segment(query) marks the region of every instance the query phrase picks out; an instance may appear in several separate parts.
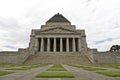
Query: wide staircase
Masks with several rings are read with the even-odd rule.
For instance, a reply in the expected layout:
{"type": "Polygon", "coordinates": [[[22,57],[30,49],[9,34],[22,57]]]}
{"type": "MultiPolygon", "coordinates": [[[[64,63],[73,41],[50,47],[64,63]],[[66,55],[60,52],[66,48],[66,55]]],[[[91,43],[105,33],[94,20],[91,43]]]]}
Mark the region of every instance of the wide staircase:
{"type": "Polygon", "coordinates": [[[26,61],[23,63],[28,64],[32,64],[45,63],[60,64],[87,64],[91,63],[89,59],[88,60],[87,56],[84,55],[79,53],[38,53],[34,55],[30,55],[26,61]]]}

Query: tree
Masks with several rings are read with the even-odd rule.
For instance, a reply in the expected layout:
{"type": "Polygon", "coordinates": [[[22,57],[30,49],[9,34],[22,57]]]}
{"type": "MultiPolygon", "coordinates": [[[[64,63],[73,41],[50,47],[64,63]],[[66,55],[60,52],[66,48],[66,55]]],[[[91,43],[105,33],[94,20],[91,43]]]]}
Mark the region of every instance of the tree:
{"type": "Polygon", "coordinates": [[[114,45],[110,48],[110,52],[120,52],[120,45],[114,45]]]}

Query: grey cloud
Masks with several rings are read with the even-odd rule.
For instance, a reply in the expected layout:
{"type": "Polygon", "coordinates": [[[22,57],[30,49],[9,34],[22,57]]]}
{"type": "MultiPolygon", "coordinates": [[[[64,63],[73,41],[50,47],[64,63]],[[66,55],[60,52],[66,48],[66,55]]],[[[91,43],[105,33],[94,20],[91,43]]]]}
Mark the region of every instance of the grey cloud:
{"type": "MultiPolygon", "coordinates": [[[[26,4],[25,8],[27,9],[26,10],[22,12],[26,13],[24,15],[20,14],[17,16],[22,16],[24,17],[24,21],[17,19],[15,15],[15,17],[10,17],[4,18],[6,17],[0,17],[0,31],[2,31],[0,34],[0,38],[1,46],[7,46],[5,45],[12,46],[17,47],[17,48],[21,47],[25,47],[28,46],[30,32],[32,28],[36,28],[39,29],[40,27],[40,25],[44,24],[48,19],[56,13],[58,12],[62,13],[65,17],[69,19],[73,25],[76,25],[77,29],[84,29],[86,30],[88,45],[90,48],[94,47],[104,51],[108,49],[105,47],[109,47],[113,44],[120,44],[120,38],[119,40],[120,34],[120,23],[119,25],[120,17],[120,0],[70,0],[69,2],[66,0],[62,0],[58,1],[54,0],[50,1],[46,0],[37,0],[39,1],[32,0],[31,3],[31,4],[27,3],[26,4]],[[109,39],[110,38],[113,40],[111,41],[105,39],[109,39]],[[32,4],[32,1],[35,3],[32,4]],[[25,23],[23,25],[22,21],[23,22],[25,23]],[[30,5],[28,6],[27,4],[28,4],[30,5]],[[27,21],[27,23],[24,22],[27,21]],[[67,3],[67,7],[66,5],[67,3]]],[[[0,50],[4,50],[7,48],[3,47],[0,47],[0,50]]]]}
{"type": "Polygon", "coordinates": [[[3,46],[3,47],[11,49],[18,49],[15,47],[10,45],[7,45],[3,46]]]}
{"type": "Polygon", "coordinates": [[[25,29],[25,25],[21,25],[21,23],[20,23],[15,19],[11,18],[5,19],[7,18],[1,18],[0,21],[0,30],[6,31],[6,33],[0,35],[1,38],[0,39],[1,43],[3,41],[6,43],[0,47],[4,47],[12,49],[15,49],[21,47],[25,47],[26,44],[27,46],[29,38],[28,37],[29,33],[27,29],[26,27],[25,29]],[[15,48],[11,47],[14,46],[15,46],[15,48]]]}
{"type": "Polygon", "coordinates": [[[103,43],[107,41],[112,41],[112,38],[108,38],[103,40],[97,41],[95,43],[96,45],[99,44],[103,43]]]}

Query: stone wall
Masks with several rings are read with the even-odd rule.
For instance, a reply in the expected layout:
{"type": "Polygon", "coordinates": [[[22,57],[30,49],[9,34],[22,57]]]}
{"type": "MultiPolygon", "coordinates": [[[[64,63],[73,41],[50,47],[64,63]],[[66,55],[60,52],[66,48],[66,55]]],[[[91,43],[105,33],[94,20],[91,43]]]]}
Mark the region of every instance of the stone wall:
{"type": "Polygon", "coordinates": [[[28,51],[27,49],[19,49],[19,51],[6,51],[0,52],[0,63],[14,63],[19,64],[24,63],[24,62],[28,57],[29,56],[28,51]]]}
{"type": "Polygon", "coordinates": [[[96,63],[120,63],[120,52],[99,52],[92,54],[94,55],[94,59],[96,63]]]}
{"type": "Polygon", "coordinates": [[[66,53],[58,53],[60,52],[56,53],[58,52],[52,53],[54,52],[48,53],[38,53],[33,55],[29,54],[29,50],[27,49],[20,49],[17,51],[8,51],[0,52],[0,63],[14,63],[18,64],[25,63],[31,64],[44,63],[63,63],[67,64],[72,63],[81,64],[96,63],[120,63],[120,53],[118,52],[97,52],[97,49],[88,49],[86,53],[82,54],[83,53],[76,53],[72,52],[66,53]]]}
{"type": "Polygon", "coordinates": [[[17,63],[18,61],[18,54],[19,54],[16,50],[16,52],[11,51],[7,52],[9,51],[3,51],[5,52],[0,52],[0,63],[17,63]]]}
{"type": "Polygon", "coordinates": [[[87,54],[85,54],[92,63],[95,63],[94,55],[93,54],[97,53],[97,49],[87,49],[87,54]]]}
{"type": "Polygon", "coordinates": [[[30,55],[30,53],[28,49],[19,49],[18,52],[19,52],[18,57],[18,63],[24,63],[30,55]]]}

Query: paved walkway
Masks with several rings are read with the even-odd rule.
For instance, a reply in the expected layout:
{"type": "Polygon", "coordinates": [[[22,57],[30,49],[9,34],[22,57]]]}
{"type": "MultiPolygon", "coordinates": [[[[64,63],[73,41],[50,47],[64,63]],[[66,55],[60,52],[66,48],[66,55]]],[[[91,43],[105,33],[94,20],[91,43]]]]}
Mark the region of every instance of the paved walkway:
{"type": "Polygon", "coordinates": [[[36,68],[30,69],[32,70],[20,71],[14,71],[16,72],[8,75],[2,76],[0,76],[0,80],[120,80],[120,77],[115,78],[117,77],[109,77],[95,73],[94,71],[89,71],[74,67],[69,66],[67,65],[63,65],[69,72],[74,73],[72,74],[76,77],[74,78],[35,78],[35,75],[46,70],[47,69],[53,65],[50,65],[48,66],[36,68]]]}
{"type": "Polygon", "coordinates": [[[51,65],[48,66],[36,68],[34,68],[30,70],[22,71],[18,71],[14,73],[3,76],[0,77],[0,80],[38,80],[36,79],[35,79],[35,75],[39,73],[44,71],[50,67],[51,65]]]}
{"type": "Polygon", "coordinates": [[[99,74],[98,74],[93,71],[94,72],[90,71],[84,70],[80,68],[73,67],[66,65],[63,66],[69,71],[74,74],[76,78],[73,80],[120,80],[120,77],[115,78],[117,77],[110,77],[99,74]]]}

